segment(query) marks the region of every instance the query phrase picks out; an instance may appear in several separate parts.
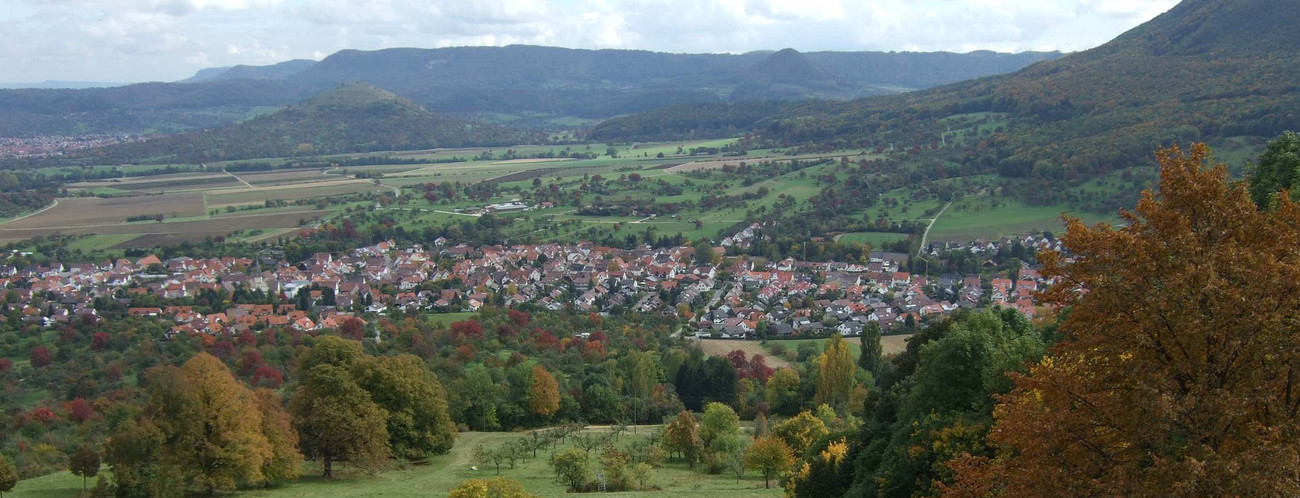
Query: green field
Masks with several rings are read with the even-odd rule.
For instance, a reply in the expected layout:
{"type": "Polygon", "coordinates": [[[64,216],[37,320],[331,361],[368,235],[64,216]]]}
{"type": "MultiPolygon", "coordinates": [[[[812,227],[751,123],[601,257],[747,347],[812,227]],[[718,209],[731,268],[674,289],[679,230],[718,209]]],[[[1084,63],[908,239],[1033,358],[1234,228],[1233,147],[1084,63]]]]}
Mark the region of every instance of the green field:
{"type": "MultiPolygon", "coordinates": [[[[365,497],[411,497],[444,496],[459,483],[472,478],[488,479],[495,476],[493,469],[479,465],[479,471],[471,470],[473,449],[481,444],[492,448],[522,435],[510,433],[462,433],[450,454],[429,459],[427,464],[382,473],[376,476],[348,475],[329,481],[314,476],[306,477],[280,488],[243,491],[236,496],[275,498],[327,496],[338,498],[365,497]]],[[[782,494],[775,482],[773,489],[765,489],[761,475],[749,472],[738,482],[734,475],[709,475],[699,471],[687,469],[683,462],[673,461],[656,470],[652,483],[662,489],[651,491],[612,493],[615,497],[697,497],[701,495],[723,498],[762,497],[778,497],[782,494]]],[[[530,493],[549,498],[569,496],[563,486],[555,482],[546,451],[539,451],[537,458],[519,462],[513,470],[503,465],[501,475],[521,482],[530,493]]],[[[63,472],[43,477],[22,481],[5,498],[68,498],[79,496],[82,478],[63,472]]],[[[623,434],[615,444],[622,449],[635,439],[648,437],[651,428],[640,426],[637,434],[623,434]]],[[[593,470],[599,467],[597,456],[592,452],[593,470]]],[[[313,474],[319,470],[309,464],[305,470],[313,474]]],[[[567,445],[559,445],[559,450],[567,449],[567,445]]]]}

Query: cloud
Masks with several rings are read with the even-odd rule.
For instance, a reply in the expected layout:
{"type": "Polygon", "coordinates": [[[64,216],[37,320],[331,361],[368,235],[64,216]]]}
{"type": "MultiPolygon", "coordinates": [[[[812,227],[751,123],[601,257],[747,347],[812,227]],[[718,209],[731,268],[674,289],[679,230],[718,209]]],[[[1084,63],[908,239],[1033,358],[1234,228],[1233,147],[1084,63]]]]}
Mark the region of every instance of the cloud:
{"type": "Polygon", "coordinates": [[[1080,50],[1099,44],[1170,8],[1176,0],[475,0],[432,0],[414,3],[404,0],[10,0],[18,3],[0,18],[0,66],[7,69],[0,79],[29,81],[45,79],[131,81],[180,79],[211,65],[264,64],[295,58],[316,58],[347,48],[370,50],[400,46],[427,47],[524,43],[584,48],[624,48],[682,52],[734,52],[791,47],[801,50],[1080,50]]]}

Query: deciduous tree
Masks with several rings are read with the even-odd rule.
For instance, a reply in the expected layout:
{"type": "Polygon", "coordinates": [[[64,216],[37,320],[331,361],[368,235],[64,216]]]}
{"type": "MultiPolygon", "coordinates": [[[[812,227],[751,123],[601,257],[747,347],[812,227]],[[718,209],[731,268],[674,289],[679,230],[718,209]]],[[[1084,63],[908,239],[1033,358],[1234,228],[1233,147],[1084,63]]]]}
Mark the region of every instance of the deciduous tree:
{"type": "Polygon", "coordinates": [[[815,404],[827,403],[839,411],[845,408],[854,385],[855,364],[848,346],[840,334],[835,334],[826,340],[824,349],[817,362],[819,371],[815,404]]]}
{"type": "Polygon", "coordinates": [[[300,436],[300,446],[305,457],[310,460],[322,461],[324,477],[333,477],[333,463],[344,462],[375,472],[391,453],[386,425],[387,415],[355,381],[346,369],[328,364],[319,364],[303,374],[303,378],[290,400],[290,412],[300,436]]]}
{"type": "Polygon", "coordinates": [[[404,354],[390,357],[362,357],[351,370],[359,386],[370,394],[371,399],[387,414],[386,425],[390,447],[394,455],[406,459],[421,459],[433,454],[442,454],[451,450],[456,433],[455,425],[449,418],[445,391],[435,375],[419,357],[404,354]]]}
{"type": "Polygon", "coordinates": [[[0,455],[0,498],[3,498],[3,493],[10,491],[15,487],[18,481],[18,474],[12,462],[4,455],[0,455]]]}
{"type": "Polygon", "coordinates": [[[682,454],[687,461],[688,467],[693,468],[703,449],[703,444],[698,432],[697,421],[692,413],[683,409],[676,418],[665,427],[664,433],[667,449],[682,454]]]}
{"type": "Polygon", "coordinates": [[[532,384],[529,394],[528,406],[531,411],[542,419],[548,419],[558,411],[560,404],[559,386],[556,380],[541,364],[533,366],[532,377],[532,384]]]}
{"type": "Polygon", "coordinates": [[[74,475],[83,477],[83,492],[86,488],[87,478],[94,477],[98,474],[101,464],[101,460],[100,453],[91,446],[87,445],[82,445],[76,452],[69,456],[69,471],[74,475]]]}
{"type": "Polygon", "coordinates": [[[746,449],[744,456],[744,462],[747,467],[758,471],[764,476],[765,488],[770,488],[770,480],[784,472],[788,471],[794,460],[793,451],[783,440],[777,437],[761,437],[746,449]]]}
{"type": "Polygon", "coordinates": [[[1175,147],[1157,152],[1162,174],[1156,191],[1146,191],[1134,212],[1123,214],[1126,227],[1090,226],[1071,218],[1062,241],[1074,256],[1044,253],[1044,276],[1059,280],[1044,296],[1048,303],[1071,308],[1060,329],[1064,336],[1049,357],[1014,379],[1016,387],[997,409],[997,423],[990,437],[1003,455],[990,462],[972,458],[954,465],[962,473],[950,490],[966,492],[1001,491],[1004,495],[1213,496],[1273,496],[1294,494],[1300,472],[1300,391],[1295,387],[1300,370],[1300,336],[1294,330],[1300,319],[1300,205],[1280,195],[1270,210],[1259,211],[1246,187],[1229,181],[1224,166],[1207,167],[1209,148],[1199,143],[1186,152],[1175,147]]]}

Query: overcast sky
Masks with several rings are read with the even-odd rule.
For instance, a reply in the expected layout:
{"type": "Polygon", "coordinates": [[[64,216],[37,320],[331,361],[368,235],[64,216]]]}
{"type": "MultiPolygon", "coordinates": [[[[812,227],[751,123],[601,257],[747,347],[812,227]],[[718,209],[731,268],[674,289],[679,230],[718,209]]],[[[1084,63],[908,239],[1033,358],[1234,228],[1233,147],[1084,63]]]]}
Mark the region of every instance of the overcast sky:
{"type": "Polygon", "coordinates": [[[626,48],[676,52],[738,52],[792,48],[800,50],[968,51],[982,49],[1002,51],[1049,50],[1073,51],[1094,47],[1174,6],[1176,0],[443,0],[412,1],[386,0],[0,0],[0,82],[34,82],[48,80],[131,82],[186,79],[200,68],[241,64],[263,65],[298,58],[319,59],[341,49],[527,44],[582,48],[626,48]]]}

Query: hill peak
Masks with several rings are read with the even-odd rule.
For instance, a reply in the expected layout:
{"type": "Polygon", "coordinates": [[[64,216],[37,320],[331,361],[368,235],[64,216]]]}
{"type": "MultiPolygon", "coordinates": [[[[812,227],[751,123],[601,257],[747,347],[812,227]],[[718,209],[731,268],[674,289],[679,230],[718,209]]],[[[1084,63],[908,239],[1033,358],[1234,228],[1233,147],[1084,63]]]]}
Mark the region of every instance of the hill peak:
{"type": "Polygon", "coordinates": [[[1184,0],[1163,14],[1117,38],[1113,43],[1143,43],[1156,55],[1187,55],[1248,53],[1263,54],[1292,54],[1300,49],[1300,37],[1295,36],[1295,27],[1300,24],[1300,6],[1292,0],[1184,0]]]}
{"type": "Polygon", "coordinates": [[[408,100],[387,90],[365,83],[354,83],[340,86],[334,89],[324,91],[304,101],[299,107],[305,109],[325,110],[354,109],[364,108],[377,104],[390,104],[403,108],[424,112],[422,108],[408,100]]]}

